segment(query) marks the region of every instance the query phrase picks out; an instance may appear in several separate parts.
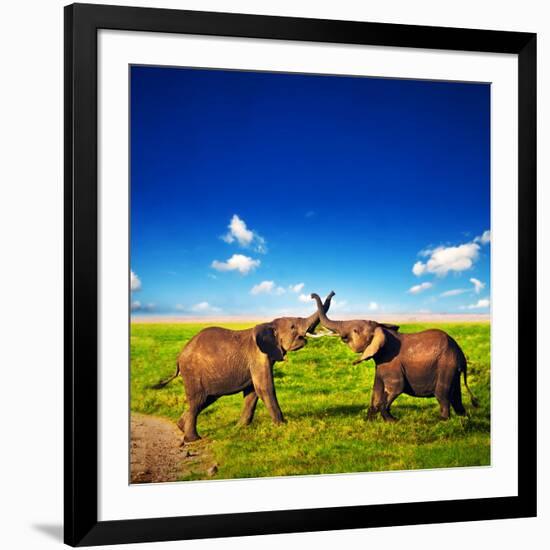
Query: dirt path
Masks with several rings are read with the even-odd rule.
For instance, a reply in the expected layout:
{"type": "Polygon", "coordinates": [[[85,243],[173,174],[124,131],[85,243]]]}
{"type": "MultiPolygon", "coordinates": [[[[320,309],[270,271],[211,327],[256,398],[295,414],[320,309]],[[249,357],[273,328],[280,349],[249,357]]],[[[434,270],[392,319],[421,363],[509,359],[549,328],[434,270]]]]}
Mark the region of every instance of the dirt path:
{"type": "Polygon", "coordinates": [[[215,477],[217,469],[208,446],[208,442],[203,440],[191,445],[181,446],[182,434],[174,423],[162,418],[140,414],[131,413],[131,451],[130,455],[131,469],[131,483],[150,483],[176,481],[186,476],[199,477],[215,477]]]}

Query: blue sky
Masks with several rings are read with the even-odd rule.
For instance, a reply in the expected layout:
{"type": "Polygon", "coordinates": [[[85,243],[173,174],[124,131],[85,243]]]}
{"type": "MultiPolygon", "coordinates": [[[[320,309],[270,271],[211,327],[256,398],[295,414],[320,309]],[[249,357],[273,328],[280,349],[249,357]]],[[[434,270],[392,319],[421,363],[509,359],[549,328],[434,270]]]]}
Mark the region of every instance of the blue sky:
{"type": "Polygon", "coordinates": [[[490,290],[490,85],[367,78],[150,67],[131,67],[131,261],[133,314],[204,315],[273,315],[311,312],[310,292],[337,292],[334,312],[368,314],[437,312],[488,313],[490,290]]]}

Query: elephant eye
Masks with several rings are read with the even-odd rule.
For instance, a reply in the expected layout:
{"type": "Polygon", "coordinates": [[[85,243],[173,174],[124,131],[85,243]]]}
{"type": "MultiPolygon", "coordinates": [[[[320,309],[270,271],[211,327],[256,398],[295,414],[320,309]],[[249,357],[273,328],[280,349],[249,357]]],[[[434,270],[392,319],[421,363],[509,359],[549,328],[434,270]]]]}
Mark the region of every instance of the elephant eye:
{"type": "Polygon", "coordinates": [[[291,325],[290,329],[291,327],[291,330],[293,330],[295,329],[295,325],[291,325]]]}

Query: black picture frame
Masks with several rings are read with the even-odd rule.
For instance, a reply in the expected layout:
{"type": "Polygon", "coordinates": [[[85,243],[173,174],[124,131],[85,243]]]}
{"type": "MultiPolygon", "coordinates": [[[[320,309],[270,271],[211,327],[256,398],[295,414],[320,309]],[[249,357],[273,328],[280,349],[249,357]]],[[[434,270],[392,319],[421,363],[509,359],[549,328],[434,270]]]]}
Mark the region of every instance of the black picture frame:
{"type": "Polygon", "coordinates": [[[64,351],[65,355],[64,420],[64,522],[65,544],[79,546],[374,527],[526,517],[536,516],[536,392],[534,388],[536,371],[536,34],[528,33],[296,18],[82,4],[65,6],[64,26],[65,42],[65,144],[64,176],[65,180],[65,256],[64,351]],[[519,203],[518,342],[522,342],[518,389],[518,496],[491,498],[230,514],[109,521],[98,521],[98,324],[98,299],[97,76],[97,34],[99,29],[175,33],[451,50],[518,54],[518,159],[519,203]]]}

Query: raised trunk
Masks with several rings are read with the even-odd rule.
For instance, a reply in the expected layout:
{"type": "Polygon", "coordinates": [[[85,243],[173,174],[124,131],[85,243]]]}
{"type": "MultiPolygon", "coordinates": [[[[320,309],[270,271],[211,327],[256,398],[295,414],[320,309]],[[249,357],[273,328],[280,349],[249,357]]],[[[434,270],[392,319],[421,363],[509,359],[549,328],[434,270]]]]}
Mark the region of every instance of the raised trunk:
{"type": "MultiPolygon", "coordinates": [[[[329,319],[326,315],[325,310],[320,298],[317,294],[314,293],[310,295],[316,301],[318,309],[318,314],[320,318],[320,321],[324,327],[328,328],[328,329],[339,333],[342,323],[341,321],[333,321],[329,319]]],[[[334,294],[332,291],[329,295],[329,304],[330,300],[334,294]]]]}
{"type": "MultiPolygon", "coordinates": [[[[305,332],[313,332],[319,323],[319,312],[317,311],[310,316],[304,319],[304,327],[306,327],[305,332]]],[[[332,297],[334,296],[334,292],[331,291],[327,296],[324,303],[321,308],[324,314],[329,310],[332,297]]]]}

